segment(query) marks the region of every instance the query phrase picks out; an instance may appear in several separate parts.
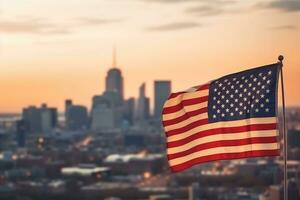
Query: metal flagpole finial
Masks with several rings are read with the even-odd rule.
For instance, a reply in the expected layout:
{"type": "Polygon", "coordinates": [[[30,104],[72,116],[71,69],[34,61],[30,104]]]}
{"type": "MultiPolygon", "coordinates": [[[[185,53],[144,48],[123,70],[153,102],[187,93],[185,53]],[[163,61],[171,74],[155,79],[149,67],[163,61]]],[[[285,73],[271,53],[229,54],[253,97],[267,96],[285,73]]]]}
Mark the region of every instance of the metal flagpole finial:
{"type": "Polygon", "coordinates": [[[284,56],[283,55],[279,55],[278,58],[279,62],[283,63],[281,62],[284,60],[284,56]]]}

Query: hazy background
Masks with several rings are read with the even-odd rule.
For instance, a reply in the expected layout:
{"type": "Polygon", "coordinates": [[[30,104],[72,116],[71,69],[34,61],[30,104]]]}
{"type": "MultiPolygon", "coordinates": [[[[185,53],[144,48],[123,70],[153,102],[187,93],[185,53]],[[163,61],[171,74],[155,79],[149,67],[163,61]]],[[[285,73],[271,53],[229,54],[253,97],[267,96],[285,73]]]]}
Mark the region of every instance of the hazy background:
{"type": "Polygon", "coordinates": [[[47,103],[62,110],[65,98],[70,98],[81,104],[89,106],[93,95],[102,92],[104,88],[104,77],[111,64],[113,47],[117,46],[117,62],[123,73],[125,81],[125,97],[136,96],[138,91],[138,87],[144,80],[147,84],[147,94],[153,96],[153,79],[168,79],[172,80],[173,91],[182,90],[232,72],[260,65],[276,62],[279,54],[285,54],[285,74],[288,105],[299,105],[300,101],[299,84],[298,77],[300,73],[300,63],[299,59],[300,45],[300,1],[209,0],[95,0],[1,0],[0,5],[0,112],[20,112],[22,107],[33,104],[47,103]]]}

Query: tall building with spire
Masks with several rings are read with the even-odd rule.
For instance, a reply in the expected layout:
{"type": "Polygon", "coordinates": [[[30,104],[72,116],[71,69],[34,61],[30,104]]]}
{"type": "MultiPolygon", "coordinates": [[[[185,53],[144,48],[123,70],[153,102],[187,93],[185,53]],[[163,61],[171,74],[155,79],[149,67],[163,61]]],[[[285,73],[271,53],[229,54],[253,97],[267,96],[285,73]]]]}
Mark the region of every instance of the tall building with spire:
{"type": "Polygon", "coordinates": [[[137,104],[136,117],[139,120],[144,120],[148,118],[149,118],[150,112],[149,114],[150,110],[149,106],[150,106],[149,102],[150,102],[148,97],[146,97],[146,84],[144,83],[140,86],[139,91],[139,95],[137,104]]]}
{"type": "Polygon", "coordinates": [[[113,58],[112,67],[108,72],[106,78],[105,91],[108,92],[116,92],[118,95],[122,103],[124,99],[124,98],[123,79],[121,71],[118,67],[117,69],[116,55],[116,51],[114,48],[113,54],[113,58]]]}

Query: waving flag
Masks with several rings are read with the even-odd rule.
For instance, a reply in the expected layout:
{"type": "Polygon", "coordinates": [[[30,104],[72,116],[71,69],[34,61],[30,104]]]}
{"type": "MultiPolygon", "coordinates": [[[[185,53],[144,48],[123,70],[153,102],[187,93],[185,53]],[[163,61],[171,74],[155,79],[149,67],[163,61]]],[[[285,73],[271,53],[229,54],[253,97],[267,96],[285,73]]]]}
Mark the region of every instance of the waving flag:
{"type": "Polygon", "coordinates": [[[212,161],[267,156],[278,156],[280,147],[277,139],[278,135],[277,118],[277,88],[278,76],[280,69],[280,64],[274,64],[260,67],[225,76],[206,84],[192,88],[184,92],[172,93],[164,104],[162,120],[166,136],[167,146],[167,155],[170,167],[172,171],[177,172],[191,167],[196,164],[212,161]]]}

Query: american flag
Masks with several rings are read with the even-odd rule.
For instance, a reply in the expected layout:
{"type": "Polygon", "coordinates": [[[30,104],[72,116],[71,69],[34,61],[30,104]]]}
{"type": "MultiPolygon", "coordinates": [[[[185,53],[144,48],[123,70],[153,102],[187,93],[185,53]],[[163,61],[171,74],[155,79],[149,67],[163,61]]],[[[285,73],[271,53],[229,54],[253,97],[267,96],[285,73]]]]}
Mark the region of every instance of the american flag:
{"type": "Polygon", "coordinates": [[[280,69],[280,65],[276,63],[225,76],[206,84],[192,88],[184,92],[172,93],[164,105],[162,116],[162,121],[166,136],[167,155],[170,167],[173,172],[181,171],[191,167],[197,164],[211,161],[268,156],[278,156],[280,148],[278,140],[277,115],[277,88],[278,76],[280,69]]]}

